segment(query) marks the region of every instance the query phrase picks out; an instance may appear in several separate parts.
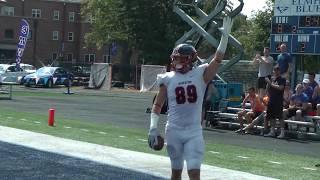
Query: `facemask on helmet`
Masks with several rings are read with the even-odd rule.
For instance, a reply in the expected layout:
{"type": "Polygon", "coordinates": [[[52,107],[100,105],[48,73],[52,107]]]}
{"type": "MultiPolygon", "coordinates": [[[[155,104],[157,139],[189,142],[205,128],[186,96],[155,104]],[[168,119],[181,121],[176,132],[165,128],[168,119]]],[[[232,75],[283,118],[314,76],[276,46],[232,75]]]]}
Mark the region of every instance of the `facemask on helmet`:
{"type": "Polygon", "coordinates": [[[174,70],[181,73],[185,73],[189,71],[192,67],[192,64],[195,59],[196,59],[197,55],[197,53],[195,49],[192,45],[186,44],[179,44],[174,48],[172,53],[171,56],[172,65],[174,70]]]}

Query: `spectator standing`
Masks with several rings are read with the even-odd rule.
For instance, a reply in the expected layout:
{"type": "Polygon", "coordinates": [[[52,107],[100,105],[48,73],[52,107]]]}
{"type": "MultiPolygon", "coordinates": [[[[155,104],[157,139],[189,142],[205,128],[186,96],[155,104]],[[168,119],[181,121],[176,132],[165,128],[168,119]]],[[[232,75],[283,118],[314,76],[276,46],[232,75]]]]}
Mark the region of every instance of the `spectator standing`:
{"type": "Polygon", "coordinates": [[[291,55],[287,52],[287,45],[284,43],[280,45],[280,52],[281,52],[277,57],[277,63],[280,69],[280,73],[281,77],[285,78],[285,79],[289,80],[289,73],[291,70],[292,59],[291,55]]]}
{"type": "Polygon", "coordinates": [[[270,122],[271,127],[269,133],[264,136],[269,137],[273,137],[277,134],[275,134],[275,129],[276,119],[280,119],[281,132],[279,136],[278,135],[279,138],[284,137],[284,122],[282,117],[283,111],[283,101],[284,89],[286,82],[285,78],[281,77],[280,71],[280,67],[276,65],[273,70],[274,76],[272,80],[266,77],[269,100],[266,113],[266,117],[264,125],[264,129],[267,129],[268,123],[269,120],[270,122]]]}
{"type": "Polygon", "coordinates": [[[258,93],[260,98],[262,99],[266,94],[266,84],[265,77],[271,78],[273,66],[274,61],[273,57],[270,56],[270,49],[267,47],[265,47],[264,50],[264,55],[262,56],[261,57],[260,53],[256,53],[256,55],[253,62],[255,63],[259,63],[259,67],[258,78],[257,86],[259,90],[258,93]]]}
{"type": "Polygon", "coordinates": [[[315,80],[315,76],[317,75],[313,72],[309,72],[308,75],[309,83],[309,87],[310,85],[313,89],[314,90],[318,85],[318,84],[315,80]]]}

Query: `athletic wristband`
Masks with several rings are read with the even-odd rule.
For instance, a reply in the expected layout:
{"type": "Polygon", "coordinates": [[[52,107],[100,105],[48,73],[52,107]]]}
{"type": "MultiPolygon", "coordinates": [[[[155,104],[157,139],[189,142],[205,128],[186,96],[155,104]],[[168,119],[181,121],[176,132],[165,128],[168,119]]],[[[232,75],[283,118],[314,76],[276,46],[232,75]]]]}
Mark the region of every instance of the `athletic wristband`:
{"type": "Polygon", "coordinates": [[[153,112],[152,111],[150,118],[150,129],[154,129],[157,128],[159,119],[159,115],[153,112]]]}
{"type": "Polygon", "coordinates": [[[217,49],[217,51],[221,52],[223,55],[225,53],[228,43],[228,36],[222,35],[219,45],[217,49]]]}

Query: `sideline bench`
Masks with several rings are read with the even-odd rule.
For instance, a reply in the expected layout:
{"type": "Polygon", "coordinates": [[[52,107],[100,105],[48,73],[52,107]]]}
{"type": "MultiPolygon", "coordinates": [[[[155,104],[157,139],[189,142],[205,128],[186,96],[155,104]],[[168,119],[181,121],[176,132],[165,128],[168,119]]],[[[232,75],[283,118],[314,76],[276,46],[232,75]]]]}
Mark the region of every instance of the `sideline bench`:
{"type": "MultiPolygon", "coordinates": [[[[206,126],[207,128],[211,125],[220,125],[218,124],[224,125],[228,125],[229,127],[234,126],[238,126],[239,124],[237,117],[237,113],[232,113],[216,111],[206,111],[209,115],[207,119],[206,126]]],[[[304,116],[305,121],[295,121],[291,119],[284,120],[285,124],[287,124],[291,126],[288,127],[292,127],[291,125],[296,125],[299,132],[300,132],[299,127],[300,126],[306,127],[306,133],[308,133],[308,128],[313,128],[314,133],[315,133],[319,134],[320,124],[320,116],[304,116]]],[[[243,110],[242,108],[228,107],[227,106],[227,110],[235,111],[239,111],[243,110]]],[[[290,128],[289,131],[294,131],[293,128],[290,128]]],[[[255,127],[259,129],[259,128],[260,127],[256,126],[255,127]]],[[[251,109],[245,109],[249,111],[251,109]]],[[[243,125],[246,126],[246,124],[243,125]]]]}
{"type": "Polygon", "coordinates": [[[11,83],[0,83],[0,99],[7,99],[11,100],[12,98],[12,88],[13,90],[12,86],[15,84],[11,83]],[[3,95],[5,96],[2,96],[3,95]]]}
{"type": "Polygon", "coordinates": [[[309,127],[313,128],[315,133],[317,133],[319,131],[320,125],[320,116],[304,116],[305,121],[297,121],[289,119],[288,120],[284,120],[284,122],[288,124],[288,125],[293,124],[297,125],[297,127],[302,126],[309,128],[309,127]]]}

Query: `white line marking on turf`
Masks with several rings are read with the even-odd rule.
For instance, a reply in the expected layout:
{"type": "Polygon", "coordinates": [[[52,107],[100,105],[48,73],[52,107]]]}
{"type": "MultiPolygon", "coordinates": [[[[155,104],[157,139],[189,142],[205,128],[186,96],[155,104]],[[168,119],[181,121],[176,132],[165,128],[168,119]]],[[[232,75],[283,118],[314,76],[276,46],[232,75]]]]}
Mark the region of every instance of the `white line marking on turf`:
{"type": "Polygon", "coordinates": [[[213,151],[209,151],[210,153],[215,154],[220,154],[220,152],[213,151]]]}
{"type": "Polygon", "coordinates": [[[284,163],[273,161],[268,161],[269,163],[276,164],[280,165],[284,163]]]}
{"type": "Polygon", "coordinates": [[[127,136],[118,136],[121,138],[125,138],[127,136]]]}
{"type": "Polygon", "coordinates": [[[27,119],[21,118],[23,119],[19,119],[22,121],[27,121],[27,119]]]}
{"type": "Polygon", "coordinates": [[[237,156],[238,158],[247,159],[250,157],[242,156],[237,156]]]}
{"type": "Polygon", "coordinates": [[[108,133],[104,132],[101,131],[97,133],[105,135],[108,133]]]}
{"type": "Polygon", "coordinates": [[[80,129],[80,130],[85,132],[89,132],[89,130],[85,129],[80,129]]]}
{"type": "Polygon", "coordinates": [[[33,121],[34,123],[38,124],[42,123],[38,121],[33,121]]]}
{"type": "Polygon", "coordinates": [[[137,139],[140,141],[147,142],[147,140],[145,139],[137,139]]]}
{"type": "Polygon", "coordinates": [[[64,127],[64,128],[69,129],[71,129],[73,127],[65,126],[64,127]]]}
{"type": "Polygon", "coordinates": [[[305,167],[301,167],[302,169],[309,170],[316,171],[317,169],[305,167]]]}

